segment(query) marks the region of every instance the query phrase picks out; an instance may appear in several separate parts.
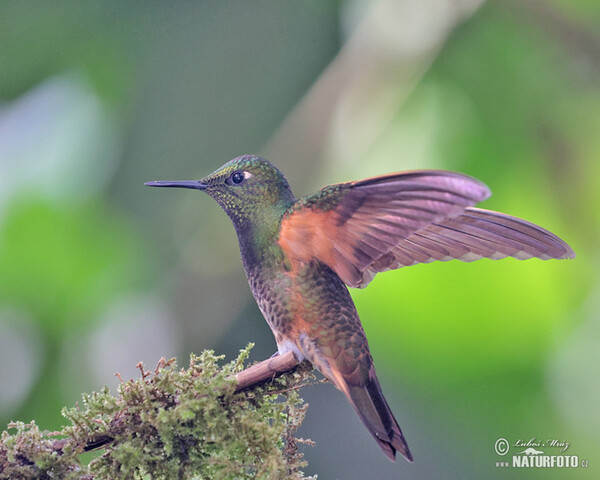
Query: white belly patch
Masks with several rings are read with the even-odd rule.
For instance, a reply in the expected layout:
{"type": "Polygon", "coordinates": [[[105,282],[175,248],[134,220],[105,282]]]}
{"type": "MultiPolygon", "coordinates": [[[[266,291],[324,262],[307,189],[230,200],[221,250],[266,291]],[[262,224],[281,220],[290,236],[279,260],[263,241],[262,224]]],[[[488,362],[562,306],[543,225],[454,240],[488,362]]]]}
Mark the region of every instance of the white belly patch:
{"type": "Polygon", "coordinates": [[[296,357],[299,361],[303,361],[305,358],[304,354],[303,354],[295,343],[288,339],[284,339],[281,343],[278,343],[278,350],[279,354],[283,354],[289,351],[293,351],[296,357]]]}

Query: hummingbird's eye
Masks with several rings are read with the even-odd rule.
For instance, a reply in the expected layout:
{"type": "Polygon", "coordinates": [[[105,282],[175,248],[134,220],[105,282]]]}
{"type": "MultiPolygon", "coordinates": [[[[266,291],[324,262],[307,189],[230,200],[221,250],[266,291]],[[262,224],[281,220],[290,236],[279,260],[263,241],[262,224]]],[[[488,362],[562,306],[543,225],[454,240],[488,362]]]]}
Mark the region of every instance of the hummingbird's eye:
{"type": "Polygon", "coordinates": [[[230,179],[231,183],[238,185],[242,183],[245,179],[246,178],[243,172],[235,172],[231,175],[230,179]]]}
{"type": "Polygon", "coordinates": [[[244,181],[253,176],[250,172],[246,171],[243,171],[239,170],[241,171],[236,171],[232,173],[229,177],[226,178],[225,183],[228,185],[240,185],[244,183],[244,181]]]}

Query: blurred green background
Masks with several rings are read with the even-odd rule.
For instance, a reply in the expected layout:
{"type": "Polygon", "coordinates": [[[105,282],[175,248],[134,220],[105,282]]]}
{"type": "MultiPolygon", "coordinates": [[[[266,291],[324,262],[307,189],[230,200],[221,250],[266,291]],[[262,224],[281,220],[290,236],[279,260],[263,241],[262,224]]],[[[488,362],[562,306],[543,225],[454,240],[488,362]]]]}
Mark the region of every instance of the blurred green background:
{"type": "Polygon", "coordinates": [[[306,451],[308,470],[324,479],[405,478],[515,478],[514,469],[496,467],[495,440],[555,439],[571,443],[568,452],[590,462],[588,470],[526,469],[525,478],[599,478],[600,460],[600,250],[598,246],[600,214],[600,5],[597,1],[537,0],[424,0],[214,2],[44,2],[0,2],[0,422],[35,419],[46,430],[61,425],[60,407],[77,403],[81,392],[116,384],[115,371],[131,378],[138,360],[153,366],[161,356],[175,356],[185,365],[189,353],[208,348],[230,355],[254,340],[253,360],[273,354],[276,345],[250,294],[240,262],[233,227],[215,202],[197,192],[143,188],[145,180],[200,178],[241,153],[260,153],[283,169],[298,197],[330,183],[412,168],[443,168],[471,174],[488,184],[495,195],[481,206],[524,217],[564,237],[579,255],[574,261],[487,261],[422,265],[380,275],[367,289],[353,292],[374,356],[382,386],[415,455],[415,464],[387,462],[340,393],[328,384],[304,389],[311,406],[301,434],[318,442],[306,451]]]}

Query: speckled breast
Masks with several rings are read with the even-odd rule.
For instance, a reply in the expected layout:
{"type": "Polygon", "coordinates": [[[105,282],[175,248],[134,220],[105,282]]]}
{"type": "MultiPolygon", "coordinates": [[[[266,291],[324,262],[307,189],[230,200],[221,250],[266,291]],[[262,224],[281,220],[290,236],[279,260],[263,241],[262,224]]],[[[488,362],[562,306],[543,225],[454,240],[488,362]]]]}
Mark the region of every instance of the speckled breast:
{"type": "MultiPolygon", "coordinates": [[[[249,284],[260,309],[273,332],[280,350],[288,342],[298,345],[301,337],[307,337],[321,353],[328,357],[337,357],[343,349],[358,356],[368,354],[368,344],[356,310],[347,288],[336,274],[327,266],[318,262],[298,264],[286,269],[278,265],[273,268],[254,268],[247,271],[249,284]]],[[[306,356],[305,348],[301,347],[302,353],[306,356]]]]}

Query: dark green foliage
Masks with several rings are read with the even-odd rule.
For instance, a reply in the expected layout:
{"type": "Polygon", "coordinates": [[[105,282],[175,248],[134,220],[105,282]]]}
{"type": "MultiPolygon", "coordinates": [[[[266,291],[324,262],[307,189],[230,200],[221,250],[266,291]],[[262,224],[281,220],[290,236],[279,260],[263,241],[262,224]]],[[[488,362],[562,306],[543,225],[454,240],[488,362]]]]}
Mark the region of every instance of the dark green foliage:
{"type": "Polygon", "coordinates": [[[236,393],[234,374],[242,370],[249,351],[249,346],[233,361],[223,366],[217,365],[221,358],[206,350],[199,356],[192,355],[188,370],[178,369],[174,360],[161,360],[153,373],[145,371],[140,364],[141,378],[121,383],[117,396],[111,395],[107,386],[100,392],[84,395],[82,407],[63,409],[63,415],[71,423],[60,432],[41,432],[36,424],[12,423],[8,429],[16,429],[15,433],[3,432],[0,442],[0,479],[43,479],[58,478],[67,480],[102,479],[219,479],[242,478],[271,479],[304,479],[302,455],[297,449],[298,440],[292,436],[302,421],[306,406],[296,391],[310,375],[310,368],[302,365],[295,371],[287,373],[263,386],[236,393]],[[85,466],[80,458],[81,453],[101,447],[104,453],[85,466]]]}

